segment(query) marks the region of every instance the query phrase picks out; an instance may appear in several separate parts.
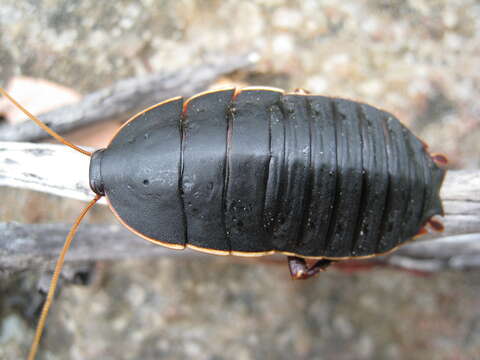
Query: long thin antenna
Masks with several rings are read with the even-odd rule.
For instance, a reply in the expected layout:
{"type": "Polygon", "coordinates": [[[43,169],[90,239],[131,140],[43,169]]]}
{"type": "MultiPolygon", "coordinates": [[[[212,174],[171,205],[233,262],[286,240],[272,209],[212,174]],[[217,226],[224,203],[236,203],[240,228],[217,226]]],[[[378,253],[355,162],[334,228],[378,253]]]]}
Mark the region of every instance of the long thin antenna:
{"type": "Polygon", "coordinates": [[[49,310],[54,297],[55,292],[65,257],[74,236],[82,220],[87,213],[101,197],[101,195],[96,195],[94,199],[84,208],[72,227],[66,239],[62,250],[56,263],[46,300],[43,306],[32,344],[29,353],[28,360],[34,360],[43,331],[49,310]]]}
{"type": "Polygon", "coordinates": [[[92,156],[92,153],[85,150],[73,144],[54,131],[27,110],[8,94],[4,89],[0,87],[0,93],[9,100],[26,115],[39,126],[49,134],[63,144],[68,146],[88,156],[92,156]]]}

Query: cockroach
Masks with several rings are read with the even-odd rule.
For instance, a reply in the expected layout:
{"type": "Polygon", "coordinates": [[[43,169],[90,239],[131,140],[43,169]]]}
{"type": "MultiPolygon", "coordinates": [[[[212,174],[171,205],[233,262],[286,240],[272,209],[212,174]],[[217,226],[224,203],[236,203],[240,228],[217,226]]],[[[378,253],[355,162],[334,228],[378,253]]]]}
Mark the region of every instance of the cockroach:
{"type": "Polygon", "coordinates": [[[279,253],[287,256],[290,272],[294,279],[308,278],[326,269],[331,263],[356,258],[367,258],[388,254],[415,237],[426,233],[426,225],[441,231],[442,224],[431,217],[444,214],[439,193],[445,173],[446,158],[442,155],[430,154],[425,144],[413,134],[392,114],[361,102],[309,94],[304,91],[288,93],[276,88],[252,87],[207,91],[185,100],[180,97],[169,99],[142,111],[126,122],[116,133],[107,147],[91,153],[71,144],[38,120],[1,89],[1,93],[22,110],[26,115],[59,141],[91,157],[89,182],[95,197],[82,212],[69,233],[57,263],[29,356],[30,360],[34,359],[66,253],[82,218],[101,196],[105,196],[111,209],[121,224],[145,240],[174,249],[188,248],[216,255],[261,256],[279,253]],[[314,265],[307,265],[307,259],[315,259],[314,265]]]}

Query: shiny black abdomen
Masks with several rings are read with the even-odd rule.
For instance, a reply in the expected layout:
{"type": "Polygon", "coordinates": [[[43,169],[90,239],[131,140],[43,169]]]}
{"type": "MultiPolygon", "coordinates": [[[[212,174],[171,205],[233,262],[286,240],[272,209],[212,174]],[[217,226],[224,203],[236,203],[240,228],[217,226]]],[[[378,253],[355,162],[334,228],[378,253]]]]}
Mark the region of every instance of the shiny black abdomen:
{"type": "Polygon", "coordinates": [[[439,190],[445,172],[436,166],[420,141],[392,115],[365,104],[347,100],[320,96],[292,94],[263,89],[246,89],[234,95],[234,89],[210,92],[194,97],[183,107],[183,99],[174,99],[152,108],[125,125],[107,148],[98,153],[92,162],[92,188],[105,192],[113,209],[125,224],[146,238],[181,247],[185,245],[225,252],[263,253],[273,250],[305,256],[346,257],[363,256],[386,252],[414,236],[431,216],[442,212],[439,190]]]}

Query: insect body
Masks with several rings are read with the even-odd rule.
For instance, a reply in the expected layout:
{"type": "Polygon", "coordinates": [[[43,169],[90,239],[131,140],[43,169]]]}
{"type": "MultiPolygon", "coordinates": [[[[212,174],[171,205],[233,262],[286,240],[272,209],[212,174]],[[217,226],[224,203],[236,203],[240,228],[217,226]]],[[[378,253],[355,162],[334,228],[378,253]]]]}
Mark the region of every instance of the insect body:
{"type": "Polygon", "coordinates": [[[247,89],[235,93],[233,89],[209,92],[194,97],[184,102],[180,97],[166,101],[136,116],[120,129],[107,148],[94,153],[91,163],[91,187],[97,194],[106,196],[113,211],[124,225],[147,240],[176,249],[190,248],[215,254],[250,256],[265,255],[277,252],[291,256],[332,260],[374,256],[388,252],[415,236],[433,215],[442,213],[439,191],[445,171],[436,164],[421,142],[392,115],[365,104],[342,99],[296,94],[285,94],[279,90],[247,89]]]}
{"type": "Polygon", "coordinates": [[[311,277],[335,261],[376,256],[391,252],[410,239],[425,232],[424,226],[428,223],[438,230],[442,225],[431,217],[443,213],[439,192],[445,173],[445,156],[428,154],[425,145],[391,114],[362,103],[342,99],[296,93],[285,94],[282,90],[265,88],[228,89],[203,93],[186,100],[174,98],[142,111],[122,126],[106,148],[90,153],[73,145],[38,120],[0,88],[0,92],[15,104],[40,126],[63,143],[91,157],[90,170],[90,186],[97,195],[83,211],[71,229],[57,263],[29,356],[32,360],[35,356],[66,252],[82,218],[101,196],[106,196],[110,207],[122,224],[144,239],[175,249],[189,248],[220,255],[257,256],[279,253],[287,255],[292,278],[299,279],[311,277]],[[310,267],[305,263],[308,258],[318,260],[310,267]]]}

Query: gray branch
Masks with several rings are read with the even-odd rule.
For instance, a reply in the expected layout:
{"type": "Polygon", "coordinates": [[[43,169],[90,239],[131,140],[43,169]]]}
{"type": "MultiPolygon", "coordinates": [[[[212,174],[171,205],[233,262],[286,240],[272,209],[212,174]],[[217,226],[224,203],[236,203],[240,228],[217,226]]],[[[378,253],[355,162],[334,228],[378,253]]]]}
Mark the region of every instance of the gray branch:
{"type": "MultiPolygon", "coordinates": [[[[221,76],[253,65],[257,58],[255,54],[218,58],[215,63],[210,63],[177,71],[173,73],[158,73],[122,80],[111,86],[87,95],[78,103],[68,105],[39,116],[39,118],[57,132],[63,133],[95,123],[111,120],[123,121],[145,108],[173,96],[183,96],[187,97],[204,90],[212,83],[221,76]]],[[[30,120],[14,125],[6,124],[0,125],[0,141],[34,141],[47,138],[47,134],[30,120]]]]}
{"type": "MultiPolygon", "coordinates": [[[[81,261],[127,259],[146,257],[177,256],[208,256],[208,255],[189,250],[173,250],[150,243],[136,236],[120,225],[83,224],[78,232],[67,257],[67,261],[77,262],[81,261]]],[[[6,274],[39,267],[47,261],[56,259],[71,225],[63,224],[34,224],[0,223],[0,271],[6,274]]],[[[420,240],[406,245],[390,256],[375,258],[374,261],[412,270],[429,271],[439,271],[449,269],[480,269],[480,233],[475,233],[427,240],[420,240]]]]}
{"type": "MultiPolygon", "coordinates": [[[[403,247],[390,256],[371,260],[409,269],[429,271],[437,271],[445,269],[459,269],[480,268],[480,171],[476,170],[448,171],[441,193],[446,216],[442,219],[446,229],[443,233],[433,233],[403,247]]],[[[31,189],[89,201],[94,195],[88,187],[88,158],[62,145],[0,142],[0,185],[31,189]]],[[[35,267],[58,255],[70,225],[62,224],[28,224],[0,223],[0,271],[11,272],[35,267]]],[[[146,256],[161,256],[165,255],[198,256],[198,253],[190,251],[175,251],[151,244],[133,235],[127,230],[118,225],[109,226],[84,224],[80,229],[67,260],[74,261],[128,258],[146,256]]]]}
{"type": "MultiPolygon", "coordinates": [[[[57,259],[71,225],[67,224],[34,224],[0,223],[0,272],[10,273],[27,269],[40,267],[46,261],[57,259]]],[[[181,251],[173,250],[153,244],[138,237],[118,224],[112,225],[82,224],[73,242],[66,261],[76,261],[107,260],[144,257],[173,256],[177,255],[184,256],[197,256],[201,253],[188,250],[181,251]]]]}

